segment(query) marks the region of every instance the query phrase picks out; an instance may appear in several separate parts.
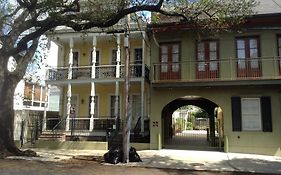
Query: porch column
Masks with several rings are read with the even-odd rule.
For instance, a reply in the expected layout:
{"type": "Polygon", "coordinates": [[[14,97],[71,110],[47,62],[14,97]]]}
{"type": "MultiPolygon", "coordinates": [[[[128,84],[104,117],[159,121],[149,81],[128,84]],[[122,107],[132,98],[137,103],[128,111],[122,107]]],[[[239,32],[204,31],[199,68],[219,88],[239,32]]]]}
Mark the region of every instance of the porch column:
{"type": "Polygon", "coordinates": [[[42,107],[42,103],[43,99],[42,100],[43,96],[43,88],[44,87],[40,86],[40,107],[42,107]]]}
{"type": "MultiPolygon", "coordinates": [[[[70,116],[71,100],[72,93],[71,88],[71,83],[68,83],[67,100],[67,112],[66,127],[66,131],[69,131],[69,125],[70,121],[69,123],[70,116]]],[[[68,76],[68,80],[71,80],[72,78],[72,74],[73,58],[73,48],[74,44],[73,42],[73,38],[70,38],[70,42],[69,44],[70,48],[69,55],[69,61],[68,76]]]]}
{"type": "Polygon", "coordinates": [[[145,59],[144,61],[145,55],[145,32],[143,32],[142,35],[143,36],[142,43],[142,72],[141,89],[141,133],[144,133],[144,112],[145,114],[144,107],[144,99],[145,83],[145,59]]]}
{"type": "MultiPolygon", "coordinates": [[[[117,37],[117,58],[116,63],[117,61],[116,66],[116,78],[120,78],[120,71],[121,67],[120,66],[121,56],[120,52],[121,54],[120,41],[120,34],[118,34],[117,37]]],[[[115,84],[115,109],[114,114],[116,118],[118,116],[119,98],[119,81],[116,81],[115,84]]]]}
{"type": "MultiPolygon", "coordinates": [[[[94,123],[95,107],[95,102],[96,104],[95,98],[96,94],[95,89],[95,83],[93,80],[91,83],[91,103],[90,107],[91,105],[90,113],[91,117],[90,118],[90,124],[89,129],[91,132],[94,128],[94,123]]],[[[97,37],[95,36],[93,36],[92,47],[92,69],[91,78],[94,79],[96,78],[96,51],[97,37]]]]}
{"type": "Polygon", "coordinates": [[[42,130],[45,131],[46,131],[47,121],[47,110],[49,105],[49,101],[48,98],[49,100],[50,89],[49,85],[46,84],[45,89],[45,97],[44,102],[45,100],[44,110],[43,119],[43,123],[42,130]]]}

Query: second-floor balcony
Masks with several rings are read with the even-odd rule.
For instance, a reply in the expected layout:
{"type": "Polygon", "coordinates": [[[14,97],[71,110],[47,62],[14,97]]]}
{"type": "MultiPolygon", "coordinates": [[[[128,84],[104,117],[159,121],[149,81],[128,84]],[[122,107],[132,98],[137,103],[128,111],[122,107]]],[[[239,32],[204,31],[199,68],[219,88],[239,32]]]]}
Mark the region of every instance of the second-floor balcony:
{"type": "MultiPolygon", "coordinates": [[[[83,66],[68,68],[70,67],[63,67],[51,68],[47,70],[47,80],[52,81],[62,81],[69,80],[70,78],[69,74],[71,73],[71,79],[73,79],[73,80],[84,79],[92,79],[92,72],[93,68],[95,70],[94,79],[107,79],[124,78],[125,76],[125,69],[124,65],[120,65],[119,67],[119,71],[117,71],[118,67],[117,65],[100,65],[95,67],[89,66],[83,66]],[[117,72],[119,72],[119,76],[117,76],[117,72]]],[[[142,72],[142,65],[140,64],[130,64],[129,71],[129,76],[132,78],[138,78],[143,77],[142,72]]],[[[144,76],[148,81],[149,77],[149,70],[147,66],[145,66],[144,71],[144,76]]]]}
{"type": "Polygon", "coordinates": [[[231,82],[247,80],[276,80],[281,79],[281,57],[262,57],[264,58],[238,59],[223,59],[219,60],[197,61],[174,62],[166,63],[168,62],[156,63],[152,65],[152,83],[157,83],[163,84],[167,83],[192,82],[196,83],[213,82],[231,82]]]}

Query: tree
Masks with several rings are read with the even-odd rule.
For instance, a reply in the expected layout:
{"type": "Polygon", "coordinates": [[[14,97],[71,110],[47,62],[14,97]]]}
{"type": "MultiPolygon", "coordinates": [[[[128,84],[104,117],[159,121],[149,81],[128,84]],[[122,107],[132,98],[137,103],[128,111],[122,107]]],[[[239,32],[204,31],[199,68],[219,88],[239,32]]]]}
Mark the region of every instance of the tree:
{"type": "Polygon", "coordinates": [[[16,0],[12,1],[6,0],[0,0],[1,5],[0,10],[0,24],[1,28],[0,35],[0,131],[0,153],[4,156],[11,154],[18,155],[29,154],[29,153],[21,151],[15,145],[13,137],[13,123],[14,119],[13,106],[13,96],[16,85],[23,77],[26,71],[28,64],[33,57],[38,46],[38,41],[41,36],[48,31],[53,30],[58,26],[67,26],[72,28],[76,31],[86,30],[93,27],[108,27],[113,25],[128,14],[137,12],[146,11],[158,12],[165,15],[176,16],[188,21],[197,22],[202,22],[201,19],[208,19],[208,24],[226,24],[225,19],[231,18],[232,23],[241,17],[252,13],[252,7],[255,3],[254,0],[235,0],[231,1],[217,0],[157,0],[133,0],[129,1],[125,0],[67,0],[16,0]],[[17,65],[15,70],[9,71],[7,68],[8,61],[11,56],[16,60],[17,65]]]}

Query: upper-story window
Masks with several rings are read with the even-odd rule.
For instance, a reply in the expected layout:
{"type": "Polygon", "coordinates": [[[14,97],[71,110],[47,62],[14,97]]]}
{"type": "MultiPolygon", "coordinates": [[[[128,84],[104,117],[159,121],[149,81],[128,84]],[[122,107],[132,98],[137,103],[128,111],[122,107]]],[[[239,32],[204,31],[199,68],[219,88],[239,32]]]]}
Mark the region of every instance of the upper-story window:
{"type": "Polygon", "coordinates": [[[218,45],[218,41],[202,41],[197,43],[197,70],[196,75],[198,79],[211,78],[218,78],[218,77],[219,71],[218,73],[219,66],[218,62],[219,56],[218,45]]]}
{"type": "Polygon", "coordinates": [[[72,52],[73,56],[73,65],[74,67],[78,67],[79,65],[79,52],[78,51],[74,51],[72,52]]]}
{"type": "Polygon", "coordinates": [[[261,66],[259,56],[260,58],[259,38],[257,37],[242,37],[240,38],[236,38],[236,46],[237,64],[237,76],[240,77],[260,77],[261,75],[261,66]]]}
{"type": "Polygon", "coordinates": [[[165,78],[166,80],[173,79],[180,79],[180,63],[179,65],[180,59],[180,44],[178,43],[162,43],[164,44],[160,44],[160,79],[164,80],[165,78]]]}
{"type": "Polygon", "coordinates": [[[143,57],[142,52],[142,48],[138,48],[134,49],[134,56],[135,64],[142,64],[143,57]]]}
{"type": "Polygon", "coordinates": [[[112,51],[111,64],[113,65],[117,65],[117,51],[118,50],[114,49],[112,51]]]}
{"type": "Polygon", "coordinates": [[[134,71],[134,75],[137,77],[141,77],[142,73],[142,65],[141,65],[143,61],[143,55],[142,50],[143,52],[142,48],[138,48],[134,49],[134,64],[135,62],[134,71]]]}

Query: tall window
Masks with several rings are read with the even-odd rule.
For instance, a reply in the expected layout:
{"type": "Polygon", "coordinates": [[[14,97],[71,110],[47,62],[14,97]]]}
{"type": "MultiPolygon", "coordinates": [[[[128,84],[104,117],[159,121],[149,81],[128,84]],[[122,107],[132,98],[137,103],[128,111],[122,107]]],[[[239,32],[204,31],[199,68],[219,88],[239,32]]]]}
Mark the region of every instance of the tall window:
{"type": "MultiPolygon", "coordinates": [[[[95,104],[94,109],[94,117],[98,117],[98,105],[99,101],[98,96],[94,96],[94,100],[95,104]]],[[[89,96],[89,116],[91,116],[91,108],[92,96],[89,96]]]]}
{"type": "Polygon", "coordinates": [[[76,51],[71,52],[73,53],[73,65],[74,67],[78,67],[79,61],[79,53],[80,52],[76,51]]]}
{"type": "Polygon", "coordinates": [[[142,64],[143,57],[142,54],[142,48],[137,48],[134,50],[134,54],[135,64],[142,64]]]}
{"type": "Polygon", "coordinates": [[[117,51],[115,48],[113,51],[112,49],[112,53],[111,64],[113,65],[117,65],[117,51]]]}
{"type": "Polygon", "coordinates": [[[115,117],[116,102],[116,97],[117,99],[117,113],[119,117],[120,115],[120,96],[117,96],[113,95],[111,96],[110,97],[110,113],[111,117],[115,117]]]}
{"type": "Polygon", "coordinates": [[[237,38],[236,41],[236,45],[237,63],[237,71],[238,69],[237,75],[240,77],[259,77],[261,73],[260,61],[259,59],[260,55],[259,42],[259,38],[257,37],[244,37],[242,38],[237,38]]]}
{"type": "Polygon", "coordinates": [[[180,59],[180,43],[164,43],[160,45],[160,64],[161,62],[160,69],[160,79],[164,80],[165,79],[179,79],[180,77],[180,63],[179,65],[180,59]]]}
{"type": "Polygon", "coordinates": [[[142,73],[142,64],[141,66],[143,59],[142,52],[142,48],[136,48],[134,51],[134,60],[135,58],[134,62],[136,65],[134,67],[134,73],[136,77],[141,77],[142,73]]]}
{"type": "Polygon", "coordinates": [[[198,79],[211,78],[218,78],[218,67],[219,69],[218,60],[218,42],[216,41],[202,41],[197,43],[197,70],[196,74],[198,79]]]}
{"type": "Polygon", "coordinates": [[[132,117],[131,126],[132,128],[130,129],[134,129],[134,128],[136,125],[139,118],[140,116],[141,118],[141,95],[132,95],[132,117]]]}

